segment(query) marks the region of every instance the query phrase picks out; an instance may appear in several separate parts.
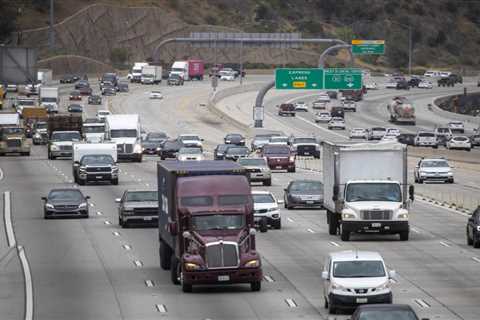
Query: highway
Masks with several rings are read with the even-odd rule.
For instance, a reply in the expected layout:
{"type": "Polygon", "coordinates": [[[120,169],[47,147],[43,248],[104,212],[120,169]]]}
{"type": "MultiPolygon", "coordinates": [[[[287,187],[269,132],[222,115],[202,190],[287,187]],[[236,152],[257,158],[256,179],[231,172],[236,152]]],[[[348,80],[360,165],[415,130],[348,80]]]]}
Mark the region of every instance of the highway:
{"type": "MultiPolygon", "coordinates": [[[[480,318],[478,299],[480,292],[480,251],[466,245],[465,226],[467,218],[465,214],[416,199],[412,207],[410,241],[399,242],[396,236],[353,236],[351,242],[342,242],[339,237],[329,235],[324,210],[282,210],[282,229],[257,234],[257,247],[262,256],[265,279],[260,292],[251,292],[249,286],[195,287],[192,294],[183,293],[179,287],[171,284],[169,272],[161,270],[159,266],[157,229],[136,228],[122,229],[118,226],[117,204],[113,201],[128,188],[156,188],[156,156],[146,156],[143,163],[120,163],[120,185],[91,185],[79,187],[84,193],[91,196],[90,218],[79,220],[44,220],[40,197],[56,186],[72,186],[71,160],[47,160],[46,146],[34,146],[30,157],[6,157],[1,159],[0,166],[4,175],[0,185],[2,193],[8,190],[12,192],[14,226],[17,239],[24,247],[31,267],[34,292],[34,320],[90,319],[253,319],[348,319],[348,314],[329,316],[324,306],[321,273],[328,252],[348,249],[373,250],[381,253],[389,267],[396,270],[398,275],[393,286],[394,302],[410,304],[421,317],[444,320],[453,319],[476,320],[480,318]]],[[[211,92],[208,81],[187,83],[182,87],[167,87],[162,84],[163,100],[150,100],[148,94],[152,87],[131,84],[130,93],[107,98],[102,107],[84,106],[90,118],[99,109],[108,107],[113,113],[138,113],[146,131],[164,131],[173,137],[181,133],[196,133],[204,138],[209,152],[222,141],[225,133],[245,130],[220,119],[203,106],[211,92]]],[[[311,112],[292,118],[277,119],[275,105],[286,100],[311,102],[314,97],[299,97],[308,93],[276,93],[268,94],[265,102],[267,115],[265,126],[270,129],[280,129],[289,134],[314,134],[323,140],[344,141],[348,132],[329,132],[324,125],[314,125],[311,112]]],[[[369,93],[357,112],[346,115],[347,127],[391,126],[386,120],[386,102],[399,92],[380,90],[369,93]]],[[[406,92],[417,105],[418,126],[414,127],[401,127],[402,131],[414,132],[448,121],[421,107],[434,97],[460,91],[456,89],[413,90],[406,92]]],[[[480,177],[474,166],[455,168],[456,181],[454,185],[429,184],[415,187],[477,195],[480,177]]],[[[271,190],[279,199],[283,198],[283,188],[293,179],[322,179],[321,171],[299,170],[295,173],[274,172],[272,187],[255,186],[254,189],[271,190]]],[[[240,107],[230,116],[250,121],[253,92],[227,98],[240,107]]],[[[460,166],[463,159],[478,164],[478,149],[471,152],[451,152],[440,148],[435,152],[456,160],[460,166]]],[[[265,83],[269,78],[265,76],[252,77],[245,83],[265,83]]],[[[0,294],[4,295],[11,290],[1,286],[0,294]]],[[[256,131],[249,129],[241,132],[250,136],[256,131]]],[[[431,151],[416,149],[415,155],[431,151]]],[[[221,83],[221,89],[234,83],[221,83]]],[[[410,166],[413,170],[414,159],[410,158],[410,166]]],[[[4,306],[10,311],[15,306],[4,306]]],[[[23,304],[19,296],[17,302],[23,304]]]]}

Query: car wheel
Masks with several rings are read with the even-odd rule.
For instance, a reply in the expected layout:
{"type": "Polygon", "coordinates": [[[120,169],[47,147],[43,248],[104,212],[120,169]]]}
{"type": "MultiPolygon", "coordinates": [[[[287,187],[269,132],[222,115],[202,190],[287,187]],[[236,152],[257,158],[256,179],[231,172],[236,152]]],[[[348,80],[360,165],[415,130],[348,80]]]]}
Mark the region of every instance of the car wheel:
{"type": "Polygon", "coordinates": [[[329,314],[336,314],[336,308],[333,308],[335,307],[331,304],[329,304],[328,307],[329,314]]]}
{"type": "Polygon", "coordinates": [[[475,236],[475,233],[473,236],[473,247],[476,248],[480,248],[480,236],[475,236]]]}
{"type": "Polygon", "coordinates": [[[408,241],[409,239],[409,231],[403,231],[399,233],[400,239],[402,241],[408,241]]]}
{"type": "Polygon", "coordinates": [[[79,178],[78,180],[78,184],[81,185],[85,185],[86,184],[86,180],[82,179],[79,178]]]}
{"type": "Polygon", "coordinates": [[[473,245],[473,240],[474,239],[470,238],[468,231],[468,230],[466,231],[467,245],[473,245]]]}
{"type": "Polygon", "coordinates": [[[114,179],[112,179],[111,182],[112,185],[118,185],[118,178],[114,179]]]}
{"type": "Polygon", "coordinates": [[[277,219],[279,220],[275,222],[273,228],[279,230],[277,229],[281,229],[281,219],[277,219]]]}
{"type": "Polygon", "coordinates": [[[159,253],[160,261],[161,268],[164,270],[169,270],[171,266],[171,264],[172,250],[168,247],[164,241],[160,241],[159,253]]]}
{"type": "Polygon", "coordinates": [[[329,234],[332,235],[336,235],[337,233],[338,226],[339,222],[338,223],[338,218],[335,213],[331,212],[332,211],[327,211],[327,215],[329,227],[329,234]]]}
{"type": "Polygon", "coordinates": [[[255,281],[250,283],[251,291],[256,292],[260,291],[261,289],[261,281],[255,281]]]}
{"type": "Polygon", "coordinates": [[[188,284],[183,281],[181,283],[182,287],[182,291],[185,293],[189,293],[193,291],[193,287],[192,284],[188,284]]]}
{"type": "Polygon", "coordinates": [[[349,241],[350,239],[350,232],[345,230],[346,229],[342,228],[342,225],[340,225],[341,233],[340,231],[341,236],[341,240],[344,241],[349,241]]]}
{"type": "Polygon", "coordinates": [[[266,180],[264,180],[263,183],[264,186],[271,186],[272,184],[272,180],[270,179],[266,180]]]}

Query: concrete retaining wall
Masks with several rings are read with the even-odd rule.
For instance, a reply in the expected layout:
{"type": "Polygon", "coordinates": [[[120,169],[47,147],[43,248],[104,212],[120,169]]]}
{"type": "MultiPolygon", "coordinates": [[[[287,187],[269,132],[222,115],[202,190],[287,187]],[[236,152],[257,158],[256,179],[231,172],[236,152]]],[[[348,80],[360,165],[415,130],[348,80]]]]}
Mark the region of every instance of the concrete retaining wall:
{"type": "Polygon", "coordinates": [[[459,95],[452,95],[448,96],[435,99],[433,105],[432,104],[433,110],[433,111],[443,117],[475,124],[480,126],[480,117],[476,117],[468,115],[465,115],[447,111],[439,107],[439,105],[448,101],[454,97],[459,95]]]}

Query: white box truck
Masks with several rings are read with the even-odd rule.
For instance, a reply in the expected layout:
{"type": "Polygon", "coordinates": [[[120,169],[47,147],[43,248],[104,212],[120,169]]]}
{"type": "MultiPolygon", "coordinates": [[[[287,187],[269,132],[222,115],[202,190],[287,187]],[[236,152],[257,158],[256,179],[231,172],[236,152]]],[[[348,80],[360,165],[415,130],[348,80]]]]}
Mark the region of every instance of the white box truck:
{"type": "Polygon", "coordinates": [[[40,87],[40,106],[45,108],[49,113],[58,113],[59,94],[58,87],[42,87],[44,86],[40,87]]]}
{"type": "Polygon", "coordinates": [[[73,143],[73,153],[72,157],[73,161],[72,166],[74,181],[82,185],[86,184],[87,182],[110,181],[114,186],[118,184],[118,176],[119,169],[117,163],[117,145],[114,143],[80,143],[73,143]]]}
{"type": "Polygon", "coordinates": [[[141,81],[142,84],[156,84],[161,83],[162,79],[162,68],[161,66],[157,66],[147,65],[149,66],[145,66],[142,68],[141,81]]]}
{"type": "Polygon", "coordinates": [[[139,82],[141,81],[142,71],[142,67],[150,65],[146,62],[135,62],[132,68],[131,73],[128,74],[127,77],[131,82],[139,82]]]}
{"type": "Polygon", "coordinates": [[[105,121],[106,140],[109,141],[115,142],[117,146],[118,159],[123,159],[132,160],[138,162],[142,161],[141,129],[139,115],[137,114],[116,114],[114,115],[107,115],[105,121]]]}
{"type": "Polygon", "coordinates": [[[408,187],[407,180],[407,150],[405,146],[395,142],[378,143],[338,144],[324,142],[323,149],[324,206],[327,211],[327,222],[329,226],[329,233],[334,236],[339,229],[342,241],[348,241],[352,233],[370,233],[399,234],[401,240],[406,241],[409,237],[409,210],[410,202],[414,200],[414,191],[413,186],[408,187]]]}

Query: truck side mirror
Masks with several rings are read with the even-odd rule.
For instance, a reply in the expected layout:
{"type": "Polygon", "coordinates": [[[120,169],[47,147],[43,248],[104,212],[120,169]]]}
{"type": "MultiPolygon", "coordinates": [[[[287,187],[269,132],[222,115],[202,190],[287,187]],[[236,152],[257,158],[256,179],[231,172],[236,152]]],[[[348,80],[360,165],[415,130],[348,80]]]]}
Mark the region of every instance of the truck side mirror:
{"type": "Polygon", "coordinates": [[[121,202],[121,198],[116,198],[115,201],[116,203],[120,203],[121,202]]]}
{"type": "Polygon", "coordinates": [[[414,187],[415,186],[411,185],[409,187],[409,197],[411,201],[414,201],[414,187]]]}
{"type": "Polygon", "coordinates": [[[322,271],[322,274],[321,275],[322,279],[326,280],[330,280],[329,279],[328,271],[322,271]]]}
{"type": "Polygon", "coordinates": [[[44,201],[47,201],[47,197],[42,197],[40,198],[44,201]]]}
{"type": "Polygon", "coordinates": [[[191,239],[192,237],[191,233],[188,231],[184,231],[182,235],[183,237],[183,238],[187,239],[191,239]]]}
{"type": "Polygon", "coordinates": [[[333,189],[333,194],[332,199],[333,201],[337,201],[338,200],[339,188],[338,186],[334,186],[333,189]]]}

